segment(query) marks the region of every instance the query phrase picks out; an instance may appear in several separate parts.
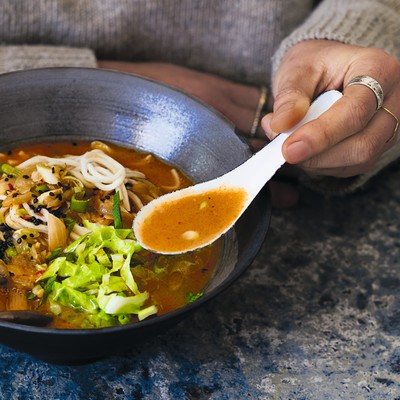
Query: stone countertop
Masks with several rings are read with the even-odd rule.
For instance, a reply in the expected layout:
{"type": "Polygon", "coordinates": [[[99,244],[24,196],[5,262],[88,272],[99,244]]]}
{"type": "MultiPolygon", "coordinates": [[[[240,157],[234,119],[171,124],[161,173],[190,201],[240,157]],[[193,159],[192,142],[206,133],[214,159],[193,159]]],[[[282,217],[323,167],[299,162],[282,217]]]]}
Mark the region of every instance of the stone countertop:
{"type": "Polygon", "coordinates": [[[82,365],[52,365],[0,345],[0,399],[7,399],[219,399],[327,399],[400,399],[400,184],[400,165],[383,173],[365,190],[344,198],[327,199],[303,189],[301,203],[293,210],[274,210],[267,239],[257,258],[245,274],[226,291],[164,334],[138,344],[124,354],[82,365]]]}

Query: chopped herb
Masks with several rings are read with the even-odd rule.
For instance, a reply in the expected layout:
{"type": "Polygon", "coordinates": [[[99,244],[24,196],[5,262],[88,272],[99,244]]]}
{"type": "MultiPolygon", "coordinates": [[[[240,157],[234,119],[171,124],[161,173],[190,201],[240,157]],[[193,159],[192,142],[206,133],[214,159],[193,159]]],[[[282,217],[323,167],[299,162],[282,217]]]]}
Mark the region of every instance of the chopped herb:
{"type": "Polygon", "coordinates": [[[90,201],[90,199],[82,199],[78,198],[78,193],[74,193],[72,196],[70,204],[70,208],[71,210],[79,213],[83,213],[86,212],[88,206],[90,201]]]}
{"type": "Polygon", "coordinates": [[[188,304],[189,303],[191,303],[195,301],[201,297],[203,296],[203,292],[199,292],[195,294],[194,294],[190,292],[187,297],[188,304]]]}
{"type": "Polygon", "coordinates": [[[36,296],[33,292],[29,291],[31,292],[28,292],[27,297],[28,300],[32,300],[32,299],[36,298],[36,296]]]}
{"type": "Polygon", "coordinates": [[[73,229],[76,223],[77,222],[73,219],[69,217],[65,217],[67,218],[64,218],[64,223],[67,228],[68,232],[70,233],[73,229]]]}
{"type": "Polygon", "coordinates": [[[114,227],[117,229],[122,229],[123,227],[121,214],[120,205],[120,198],[119,193],[117,190],[113,197],[113,201],[112,212],[114,219],[114,227]]]}
{"type": "Polygon", "coordinates": [[[49,190],[48,186],[44,184],[39,184],[41,185],[36,186],[35,191],[39,192],[37,193],[42,193],[47,191],[49,190]]]}
{"type": "Polygon", "coordinates": [[[7,163],[1,163],[0,166],[0,172],[1,172],[5,174],[9,177],[11,178],[20,176],[22,172],[17,168],[14,167],[7,163]]]}
{"type": "Polygon", "coordinates": [[[61,248],[57,248],[55,249],[54,249],[52,253],[50,255],[46,260],[46,263],[48,263],[58,257],[59,257],[62,251],[61,248]]]}

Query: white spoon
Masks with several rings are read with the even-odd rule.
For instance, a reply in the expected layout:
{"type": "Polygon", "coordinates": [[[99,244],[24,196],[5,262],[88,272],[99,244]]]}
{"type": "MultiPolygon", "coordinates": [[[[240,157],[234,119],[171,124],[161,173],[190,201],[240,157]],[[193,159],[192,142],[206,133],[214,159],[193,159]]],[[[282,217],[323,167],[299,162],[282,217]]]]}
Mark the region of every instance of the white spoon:
{"type": "Polygon", "coordinates": [[[197,249],[212,243],[231,228],[262,188],[285,162],[282,152],[282,146],[287,137],[296,129],[308,122],[317,118],[342,96],[340,92],[332,90],[321,95],[313,102],[304,118],[292,129],[279,135],[265,147],[237,168],[215,179],[164,195],[152,201],[142,208],[135,218],[133,224],[134,233],[139,243],[145,248],[151,251],[164,254],[177,254],[197,249]]]}

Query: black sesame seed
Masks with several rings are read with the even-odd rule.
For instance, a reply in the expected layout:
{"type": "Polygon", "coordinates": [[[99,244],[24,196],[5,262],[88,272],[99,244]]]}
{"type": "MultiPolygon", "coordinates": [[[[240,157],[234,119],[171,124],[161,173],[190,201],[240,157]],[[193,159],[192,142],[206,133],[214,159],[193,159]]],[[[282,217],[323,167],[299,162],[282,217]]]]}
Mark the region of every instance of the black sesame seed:
{"type": "Polygon", "coordinates": [[[27,235],[25,234],[20,237],[24,240],[27,239],[27,235]]]}
{"type": "Polygon", "coordinates": [[[32,238],[35,236],[33,235],[35,234],[31,233],[28,235],[32,238]]]}
{"type": "Polygon", "coordinates": [[[13,193],[12,198],[16,198],[18,195],[18,193],[13,193]]]}
{"type": "Polygon", "coordinates": [[[29,175],[23,175],[22,177],[25,179],[29,179],[29,175]]]}
{"type": "Polygon", "coordinates": [[[17,241],[18,244],[21,244],[22,243],[22,239],[20,238],[18,238],[17,241]]]}
{"type": "Polygon", "coordinates": [[[33,201],[33,203],[36,203],[34,204],[38,203],[39,200],[36,198],[34,198],[33,201]]]}
{"type": "Polygon", "coordinates": [[[50,197],[51,196],[55,196],[54,192],[49,192],[50,197]]]}

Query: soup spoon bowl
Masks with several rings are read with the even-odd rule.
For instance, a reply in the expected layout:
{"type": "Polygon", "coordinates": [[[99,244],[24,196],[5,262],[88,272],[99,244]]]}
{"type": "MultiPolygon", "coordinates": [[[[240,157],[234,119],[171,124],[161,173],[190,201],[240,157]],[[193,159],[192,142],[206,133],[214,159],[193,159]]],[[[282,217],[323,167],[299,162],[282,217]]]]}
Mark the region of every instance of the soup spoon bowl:
{"type": "Polygon", "coordinates": [[[178,254],[197,249],[209,245],[230,229],[240,217],[263,187],[285,162],[282,152],[282,145],[292,132],[301,126],[317,118],[331,107],[342,95],[339,91],[332,90],[322,94],[313,102],[304,118],[292,129],[279,135],[265,147],[245,162],[229,172],[217,178],[164,195],[150,202],[138,212],[133,223],[133,229],[137,240],[146,249],[157,253],[168,254],[178,254]]]}

